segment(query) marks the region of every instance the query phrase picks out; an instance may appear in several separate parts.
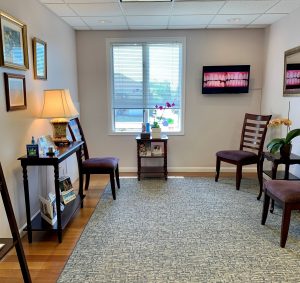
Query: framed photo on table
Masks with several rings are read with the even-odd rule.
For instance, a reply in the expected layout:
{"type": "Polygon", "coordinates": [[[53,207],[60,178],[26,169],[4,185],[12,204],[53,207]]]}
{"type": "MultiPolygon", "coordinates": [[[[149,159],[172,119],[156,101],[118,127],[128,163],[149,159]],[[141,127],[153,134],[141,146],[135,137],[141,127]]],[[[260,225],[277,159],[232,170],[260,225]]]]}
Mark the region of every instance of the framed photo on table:
{"type": "Polygon", "coordinates": [[[11,16],[7,14],[0,11],[0,26],[1,30],[0,45],[0,66],[2,66],[17,69],[25,70],[29,68],[28,59],[27,34],[27,28],[25,24],[11,16]]]}
{"type": "Polygon", "coordinates": [[[26,90],[25,77],[24,75],[14,74],[4,73],[5,94],[6,96],[6,105],[7,111],[9,111],[22,110],[27,108],[26,95],[26,90]]]}
{"type": "Polygon", "coordinates": [[[33,48],[33,53],[34,73],[34,77],[35,79],[46,80],[47,78],[47,43],[37,38],[33,38],[32,42],[33,48]]]}

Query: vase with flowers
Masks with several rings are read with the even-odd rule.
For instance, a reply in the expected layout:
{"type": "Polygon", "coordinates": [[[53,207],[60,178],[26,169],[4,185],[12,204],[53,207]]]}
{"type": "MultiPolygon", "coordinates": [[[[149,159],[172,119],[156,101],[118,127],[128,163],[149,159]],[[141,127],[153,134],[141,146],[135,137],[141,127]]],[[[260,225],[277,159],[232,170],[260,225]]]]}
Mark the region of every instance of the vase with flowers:
{"type": "Polygon", "coordinates": [[[277,127],[283,125],[287,127],[287,133],[286,137],[282,138],[276,138],[272,140],[267,144],[267,149],[273,154],[280,150],[281,157],[284,158],[289,158],[291,153],[292,148],[292,144],[291,142],[295,137],[300,136],[300,129],[296,129],[290,130],[290,125],[291,127],[292,122],[290,119],[286,118],[276,118],[278,119],[273,119],[269,121],[268,127],[277,127]]]}
{"type": "Polygon", "coordinates": [[[151,124],[152,136],[154,138],[160,138],[161,132],[161,126],[166,126],[166,127],[170,124],[174,123],[174,120],[171,118],[165,118],[164,116],[166,109],[170,109],[175,106],[175,105],[174,101],[173,103],[166,102],[165,105],[155,105],[154,120],[152,126],[151,124]]]}

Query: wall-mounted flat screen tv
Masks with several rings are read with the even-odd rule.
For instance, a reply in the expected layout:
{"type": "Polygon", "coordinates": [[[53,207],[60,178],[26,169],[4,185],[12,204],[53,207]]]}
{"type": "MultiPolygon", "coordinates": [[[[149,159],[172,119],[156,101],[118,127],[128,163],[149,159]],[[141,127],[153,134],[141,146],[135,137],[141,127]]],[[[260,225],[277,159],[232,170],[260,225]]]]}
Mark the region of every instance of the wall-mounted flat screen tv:
{"type": "Polygon", "coordinates": [[[286,89],[296,89],[300,88],[300,64],[296,63],[294,64],[287,64],[285,83],[286,83],[286,89]]]}
{"type": "Polygon", "coordinates": [[[231,66],[203,66],[202,85],[202,93],[205,94],[236,93],[249,93],[250,65],[233,65],[231,66]]]}

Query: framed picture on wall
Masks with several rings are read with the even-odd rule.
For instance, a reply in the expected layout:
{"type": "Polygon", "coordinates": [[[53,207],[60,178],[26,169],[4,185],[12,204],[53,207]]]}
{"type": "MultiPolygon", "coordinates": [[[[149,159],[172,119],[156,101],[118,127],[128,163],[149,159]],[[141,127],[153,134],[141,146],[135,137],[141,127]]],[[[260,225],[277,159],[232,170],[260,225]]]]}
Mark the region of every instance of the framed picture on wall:
{"type": "Polygon", "coordinates": [[[47,43],[37,38],[33,38],[32,43],[33,49],[33,53],[34,73],[34,77],[35,79],[46,80],[47,78],[47,43]]]}
{"type": "Polygon", "coordinates": [[[1,30],[0,45],[0,66],[12,68],[25,70],[29,68],[28,59],[27,36],[27,28],[25,24],[11,16],[7,14],[0,11],[0,26],[1,30]]]}
{"type": "Polygon", "coordinates": [[[5,87],[6,103],[7,111],[22,110],[27,108],[26,95],[25,75],[14,74],[4,73],[4,81],[5,87]]]}

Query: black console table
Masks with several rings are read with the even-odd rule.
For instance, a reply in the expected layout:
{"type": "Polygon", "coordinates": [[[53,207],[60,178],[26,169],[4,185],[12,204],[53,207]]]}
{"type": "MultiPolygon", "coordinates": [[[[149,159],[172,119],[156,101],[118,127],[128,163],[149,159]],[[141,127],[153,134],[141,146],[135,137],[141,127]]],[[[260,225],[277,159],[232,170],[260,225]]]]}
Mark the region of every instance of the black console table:
{"type": "Polygon", "coordinates": [[[28,240],[30,244],[32,241],[32,231],[42,231],[53,230],[57,231],[58,240],[61,244],[62,240],[62,232],[72,217],[79,208],[83,206],[83,201],[84,197],[82,188],[79,188],[79,192],[75,200],[67,204],[61,213],[60,206],[60,201],[59,176],[59,164],[73,154],[76,153],[77,157],[78,166],[79,174],[80,176],[81,164],[82,161],[81,156],[81,148],[84,142],[78,141],[65,146],[58,147],[58,154],[52,157],[48,156],[36,157],[30,157],[24,156],[17,159],[21,161],[21,165],[23,169],[23,177],[25,201],[26,207],[27,224],[28,240]],[[31,219],[30,201],[29,194],[29,189],[27,173],[27,166],[53,166],[54,168],[55,192],[56,196],[57,222],[52,226],[42,219],[40,213],[32,220],[31,219]]]}
{"type": "MultiPolygon", "coordinates": [[[[298,178],[289,172],[289,169],[290,165],[300,164],[300,156],[293,154],[290,155],[290,158],[282,158],[279,153],[271,154],[273,153],[267,152],[263,152],[261,156],[259,167],[259,173],[262,181],[263,173],[270,177],[272,179],[296,180],[300,180],[298,178]],[[263,169],[263,164],[265,159],[269,160],[268,161],[272,162],[272,170],[267,171],[263,169]],[[277,173],[278,165],[283,164],[285,165],[285,170],[283,171],[278,171],[277,173]]],[[[263,183],[261,182],[260,186],[260,190],[259,194],[257,198],[259,200],[261,197],[263,189],[263,183]]]]}

